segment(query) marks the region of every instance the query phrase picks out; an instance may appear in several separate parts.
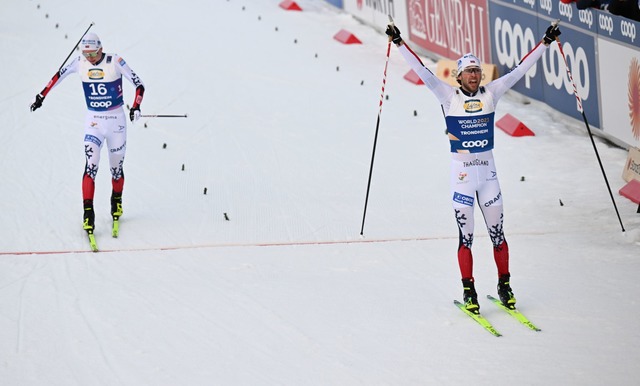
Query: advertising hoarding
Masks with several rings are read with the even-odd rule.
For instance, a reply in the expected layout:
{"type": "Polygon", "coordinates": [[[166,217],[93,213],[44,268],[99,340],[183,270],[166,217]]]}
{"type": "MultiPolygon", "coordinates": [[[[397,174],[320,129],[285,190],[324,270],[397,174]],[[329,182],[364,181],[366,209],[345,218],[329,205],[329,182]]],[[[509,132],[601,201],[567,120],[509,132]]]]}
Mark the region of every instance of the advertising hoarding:
{"type": "Polygon", "coordinates": [[[640,147],[640,56],[637,51],[610,40],[600,39],[598,43],[599,51],[599,64],[601,73],[600,80],[601,101],[604,131],[634,147],[640,147]]]}
{"type": "Polygon", "coordinates": [[[552,43],[539,62],[530,69],[522,80],[513,87],[514,90],[533,98],[545,102],[557,110],[582,121],[582,115],[578,108],[578,102],[574,95],[574,83],[590,127],[600,128],[601,124],[598,97],[599,93],[597,77],[596,40],[595,27],[592,22],[591,29],[583,27],[584,23],[572,15],[579,15],[575,3],[565,4],[560,1],[540,0],[534,2],[530,1],[517,3],[500,1],[491,1],[489,7],[491,34],[493,39],[492,58],[502,74],[510,70],[541,40],[545,30],[553,20],[561,19],[561,39],[562,48],[567,59],[566,64],[556,43],[552,43]],[[573,79],[567,73],[567,63],[573,79]]]}
{"type": "Polygon", "coordinates": [[[486,24],[488,19],[486,0],[406,0],[409,33],[410,41],[420,47],[444,58],[455,60],[467,53],[473,53],[482,61],[487,63],[490,59],[490,53],[488,29],[486,24]]]}
{"type": "MultiPolygon", "coordinates": [[[[560,20],[561,32],[560,40],[573,80],[567,74],[565,61],[555,43],[513,88],[517,92],[537,100],[543,101],[556,110],[582,121],[573,86],[574,82],[590,127],[600,130],[619,144],[640,147],[640,23],[593,8],[578,10],[575,3],[566,4],[558,0],[341,0],[345,11],[379,30],[383,30],[388,22],[387,15],[391,15],[401,30],[405,39],[417,50],[442,58],[454,60],[468,52],[475,53],[483,62],[495,64],[499,74],[504,74],[516,65],[541,39],[545,30],[553,20],[560,20]]],[[[338,0],[326,0],[334,4],[338,0]]]]}
{"type": "Polygon", "coordinates": [[[357,18],[364,21],[378,29],[384,30],[389,22],[388,16],[390,15],[396,24],[401,28],[407,25],[407,17],[405,5],[403,0],[343,0],[344,10],[353,15],[357,18]]]}
{"type": "Polygon", "coordinates": [[[343,8],[343,0],[324,0],[331,4],[339,8],[343,8]]]}

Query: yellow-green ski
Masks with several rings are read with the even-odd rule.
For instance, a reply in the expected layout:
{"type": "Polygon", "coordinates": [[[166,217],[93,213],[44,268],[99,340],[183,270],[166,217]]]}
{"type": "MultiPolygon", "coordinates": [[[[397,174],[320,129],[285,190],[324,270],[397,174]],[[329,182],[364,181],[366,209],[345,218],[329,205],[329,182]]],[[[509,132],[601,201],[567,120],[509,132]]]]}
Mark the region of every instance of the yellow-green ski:
{"type": "Polygon", "coordinates": [[[91,249],[93,252],[97,252],[99,251],[95,237],[94,233],[93,235],[93,230],[87,230],[87,232],[90,244],[91,249]]]}
{"type": "Polygon", "coordinates": [[[119,233],[119,218],[115,217],[113,218],[112,229],[112,236],[113,238],[117,238],[119,233]]]}
{"type": "Polygon", "coordinates": [[[463,304],[457,300],[454,300],[454,304],[462,311],[473,319],[483,327],[487,331],[493,335],[497,337],[503,336],[491,325],[489,321],[480,314],[476,314],[467,310],[463,304]]]}
{"type": "Polygon", "coordinates": [[[534,331],[541,331],[541,329],[537,327],[530,321],[519,311],[516,309],[511,309],[504,306],[500,300],[490,295],[486,297],[499,307],[508,313],[522,324],[534,331]]]}

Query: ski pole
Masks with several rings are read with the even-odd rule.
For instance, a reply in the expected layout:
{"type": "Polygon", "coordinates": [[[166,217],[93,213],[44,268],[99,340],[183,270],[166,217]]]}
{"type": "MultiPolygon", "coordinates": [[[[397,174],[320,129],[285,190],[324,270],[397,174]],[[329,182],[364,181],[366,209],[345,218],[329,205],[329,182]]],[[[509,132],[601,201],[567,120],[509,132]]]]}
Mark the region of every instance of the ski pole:
{"type": "Polygon", "coordinates": [[[60,71],[66,62],[73,53],[84,37],[88,32],[91,27],[96,23],[92,22],[91,22],[89,26],[82,35],[78,41],[69,54],[66,58],[62,63],[58,71],[60,71]]]}
{"type": "MultiPolygon", "coordinates": [[[[391,44],[391,38],[389,38],[386,54],[386,58],[383,75],[382,88],[376,125],[374,139],[372,154],[367,187],[364,208],[361,228],[360,235],[363,236],[368,201],[370,189],[373,168],[376,148],[379,129],[380,119],[381,114],[385,88],[387,75],[387,69],[389,61],[391,44]]],[[[389,16],[390,24],[393,25],[393,21],[390,15],[389,16]]]]}
{"type": "Polygon", "coordinates": [[[572,84],[574,94],[577,101],[577,110],[581,113],[595,153],[607,187],[610,196],[623,233],[625,230],[613,195],[598,151],[586,116],[584,110],[580,96],[578,94],[576,85],[573,78],[565,55],[559,37],[556,36],[556,41],[561,55],[564,60],[567,74],[572,84]]]}
{"type": "Polygon", "coordinates": [[[141,118],[169,118],[176,117],[183,118],[187,118],[187,114],[178,115],[166,114],[156,114],[152,115],[140,115],[141,118]]]}

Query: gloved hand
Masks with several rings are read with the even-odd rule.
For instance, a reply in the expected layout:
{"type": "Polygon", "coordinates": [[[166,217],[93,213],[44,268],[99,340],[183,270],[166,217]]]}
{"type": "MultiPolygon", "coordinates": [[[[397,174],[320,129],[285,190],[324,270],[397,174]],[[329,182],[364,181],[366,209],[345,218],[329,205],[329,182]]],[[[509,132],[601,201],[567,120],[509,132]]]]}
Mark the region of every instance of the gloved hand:
{"type": "Polygon", "coordinates": [[[40,95],[42,94],[37,94],[35,98],[35,102],[32,103],[30,107],[30,109],[32,112],[36,110],[42,106],[42,102],[44,101],[44,96],[40,95]]]}
{"type": "Polygon", "coordinates": [[[395,25],[389,24],[385,32],[391,39],[391,40],[394,44],[398,45],[402,42],[402,38],[400,35],[400,31],[395,25]]]}
{"type": "Polygon", "coordinates": [[[140,117],[141,114],[139,106],[135,106],[130,109],[129,114],[131,122],[133,122],[137,121],[140,117]]]}
{"type": "Polygon", "coordinates": [[[555,25],[551,24],[547,29],[543,38],[544,42],[544,44],[548,45],[555,41],[557,36],[559,36],[561,33],[557,24],[555,25]]]}

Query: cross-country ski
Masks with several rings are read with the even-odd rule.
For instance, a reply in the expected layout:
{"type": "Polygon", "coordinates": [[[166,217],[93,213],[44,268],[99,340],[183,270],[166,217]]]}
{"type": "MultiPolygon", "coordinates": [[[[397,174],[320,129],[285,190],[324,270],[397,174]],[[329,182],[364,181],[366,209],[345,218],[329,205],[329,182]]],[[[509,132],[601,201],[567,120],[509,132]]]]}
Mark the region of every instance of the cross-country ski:
{"type": "Polygon", "coordinates": [[[471,312],[465,308],[464,304],[456,300],[453,301],[457,308],[458,308],[485,329],[486,331],[495,336],[498,337],[502,336],[485,317],[478,313],[471,312]]]}
{"type": "Polygon", "coordinates": [[[500,300],[488,294],[487,297],[493,303],[513,317],[515,319],[525,326],[535,331],[541,331],[541,329],[537,327],[523,314],[518,310],[509,308],[504,306],[500,300]]]}
{"type": "Polygon", "coordinates": [[[93,232],[93,230],[88,230],[87,233],[89,244],[90,248],[92,252],[97,252],[99,251],[95,236],[93,232]]]}

